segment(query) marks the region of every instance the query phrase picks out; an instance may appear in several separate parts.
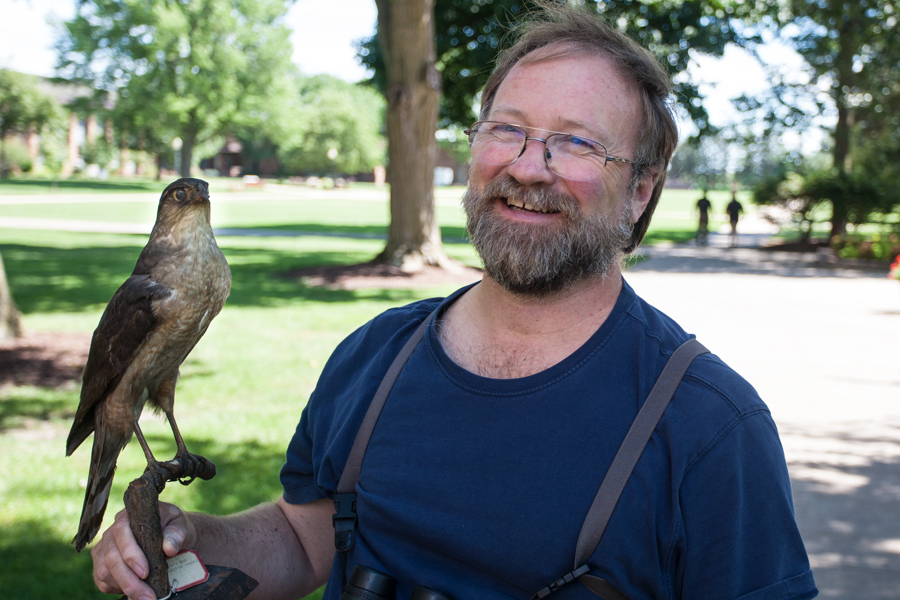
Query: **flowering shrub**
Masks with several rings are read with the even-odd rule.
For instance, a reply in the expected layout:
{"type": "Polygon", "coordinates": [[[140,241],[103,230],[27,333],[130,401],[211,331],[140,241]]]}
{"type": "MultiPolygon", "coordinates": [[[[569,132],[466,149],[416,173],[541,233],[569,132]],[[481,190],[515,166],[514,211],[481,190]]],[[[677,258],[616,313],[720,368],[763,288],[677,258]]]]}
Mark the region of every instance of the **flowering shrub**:
{"type": "Polygon", "coordinates": [[[892,279],[900,280],[900,254],[895,259],[890,268],[889,272],[888,277],[892,279]]]}

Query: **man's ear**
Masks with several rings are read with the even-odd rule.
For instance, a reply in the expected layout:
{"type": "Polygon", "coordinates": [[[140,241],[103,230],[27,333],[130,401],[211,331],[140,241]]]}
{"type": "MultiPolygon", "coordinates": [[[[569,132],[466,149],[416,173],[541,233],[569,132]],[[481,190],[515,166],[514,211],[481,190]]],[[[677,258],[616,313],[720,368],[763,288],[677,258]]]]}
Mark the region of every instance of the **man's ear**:
{"type": "Polygon", "coordinates": [[[632,210],[632,223],[636,223],[644,213],[651,199],[658,176],[658,171],[655,169],[646,169],[644,175],[639,181],[634,191],[632,210]]]}

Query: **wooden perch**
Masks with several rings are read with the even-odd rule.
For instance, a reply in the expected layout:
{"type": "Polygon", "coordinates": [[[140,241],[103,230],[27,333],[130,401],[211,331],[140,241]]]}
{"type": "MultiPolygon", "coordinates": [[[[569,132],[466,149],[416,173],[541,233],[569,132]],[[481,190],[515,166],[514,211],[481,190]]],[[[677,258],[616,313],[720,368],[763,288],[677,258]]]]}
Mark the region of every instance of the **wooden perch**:
{"type": "MultiPolygon", "coordinates": [[[[148,559],[149,567],[147,582],[159,598],[166,598],[170,593],[167,559],[162,549],[162,530],[159,514],[158,499],[168,481],[178,481],[185,485],[197,478],[210,480],[216,473],[214,464],[200,455],[192,455],[197,461],[184,461],[178,458],[168,462],[158,463],[160,469],[155,471],[148,468],[141,477],[131,482],[124,496],[125,507],[129,516],[131,528],[138,544],[148,559]]],[[[180,599],[241,600],[258,585],[256,581],[238,570],[207,565],[211,578],[205,583],[177,594],[180,599]]]]}

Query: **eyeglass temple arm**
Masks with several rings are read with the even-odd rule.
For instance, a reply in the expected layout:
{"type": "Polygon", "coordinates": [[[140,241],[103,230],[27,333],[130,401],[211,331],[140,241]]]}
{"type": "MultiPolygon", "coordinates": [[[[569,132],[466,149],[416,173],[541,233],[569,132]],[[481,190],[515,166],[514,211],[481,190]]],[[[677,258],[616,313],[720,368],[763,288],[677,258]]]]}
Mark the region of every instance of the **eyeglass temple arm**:
{"type": "Polygon", "coordinates": [[[628,164],[638,164],[637,161],[628,159],[620,158],[608,155],[606,157],[606,162],[616,162],[628,164]]]}

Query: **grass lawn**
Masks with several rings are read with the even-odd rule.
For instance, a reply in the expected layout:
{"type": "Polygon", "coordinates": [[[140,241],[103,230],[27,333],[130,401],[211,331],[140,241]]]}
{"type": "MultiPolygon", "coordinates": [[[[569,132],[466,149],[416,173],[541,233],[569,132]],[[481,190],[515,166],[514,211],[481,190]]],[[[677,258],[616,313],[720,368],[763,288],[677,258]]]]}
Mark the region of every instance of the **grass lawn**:
{"type": "MultiPolygon", "coordinates": [[[[454,286],[414,290],[385,289],[346,291],[316,288],[282,275],[289,270],[314,265],[359,263],[371,259],[382,247],[388,219],[387,192],[363,185],[339,192],[292,192],[283,188],[251,194],[232,193],[224,182],[213,184],[214,227],[311,233],[307,235],[221,235],[217,238],[233,271],[233,289],[224,309],[183,365],[176,412],[188,446],[216,463],[219,475],[209,482],[198,481],[188,487],[169,485],[162,497],[190,509],[225,515],[280,496],[278,476],[286,445],[324,363],[340,340],[368,319],[389,307],[451,292],[454,286]]],[[[0,588],[12,600],[63,597],[72,600],[96,598],[88,551],[77,555],[69,542],[77,529],[90,453],[88,441],[70,459],[64,456],[65,439],[78,401],[79,387],[75,383],[56,389],[8,385],[0,389],[0,471],[0,588]]],[[[108,299],[131,271],[147,236],[139,235],[0,229],[0,247],[14,298],[22,312],[26,330],[91,334],[108,299]]],[[[125,194],[124,182],[102,188],[32,183],[0,183],[0,217],[50,218],[152,224],[161,183],[134,184],[132,201],[103,202],[103,194],[125,194]],[[34,194],[51,189],[60,201],[5,202],[34,194]]],[[[691,213],[698,191],[674,191],[665,193],[648,241],[684,241],[693,237],[696,217],[691,213]]],[[[479,263],[464,238],[464,219],[457,203],[462,188],[438,189],[438,216],[448,253],[473,266],[479,263]]],[[[143,471],[144,459],[138,444],[130,444],[120,457],[106,522],[121,508],[124,488],[143,471]]],[[[147,412],[141,424],[159,457],[170,457],[175,449],[166,422],[147,412]]],[[[728,196],[724,192],[721,199],[711,196],[715,210],[721,213],[728,196]]]]}

